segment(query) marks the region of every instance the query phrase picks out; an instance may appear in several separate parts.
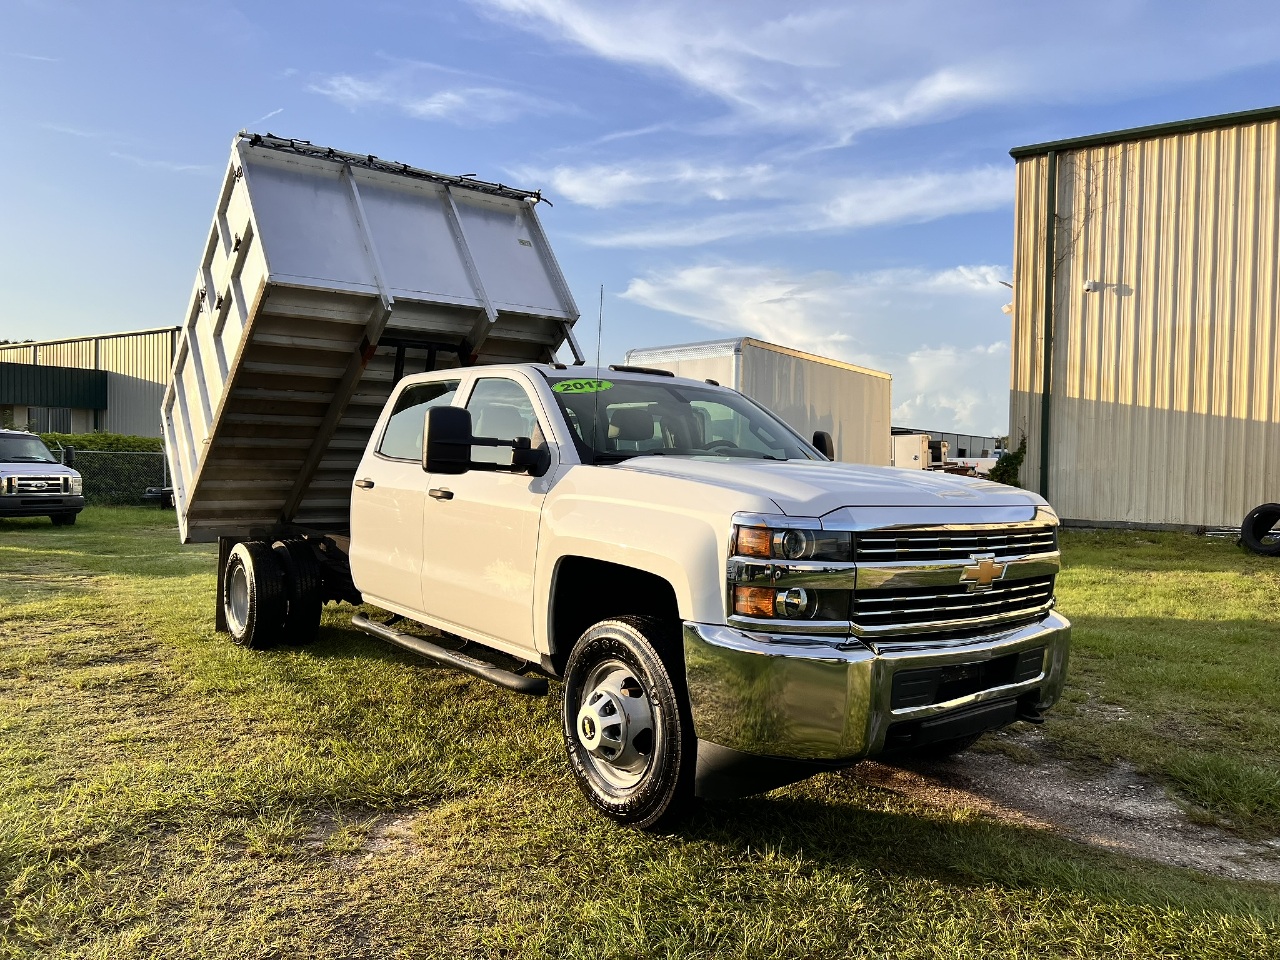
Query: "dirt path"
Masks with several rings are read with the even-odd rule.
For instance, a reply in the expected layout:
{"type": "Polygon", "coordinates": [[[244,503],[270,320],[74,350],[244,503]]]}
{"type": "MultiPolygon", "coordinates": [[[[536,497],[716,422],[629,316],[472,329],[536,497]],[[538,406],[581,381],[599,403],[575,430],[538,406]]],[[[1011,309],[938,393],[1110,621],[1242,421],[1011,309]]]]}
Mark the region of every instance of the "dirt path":
{"type": "Polygon", "coordinates": [[[898,764],[862,763],[847,773],[859,781],[906,794],[946,808],[970,807],[1007,822],[1050,830],[1081,842],[1170,866],[1190,868],[1230,878],[1280,883],[1280,838],[1251,843],[1218,828],[1193,823],[1156,782],[1121,764],[1100,775],[1083,775],[1051,757],[1035,735],[1023,736],[1017,742],[1036,751],[1037,759],[1025,764],[998,753],[970,752],[949,760],[898,764]]]}

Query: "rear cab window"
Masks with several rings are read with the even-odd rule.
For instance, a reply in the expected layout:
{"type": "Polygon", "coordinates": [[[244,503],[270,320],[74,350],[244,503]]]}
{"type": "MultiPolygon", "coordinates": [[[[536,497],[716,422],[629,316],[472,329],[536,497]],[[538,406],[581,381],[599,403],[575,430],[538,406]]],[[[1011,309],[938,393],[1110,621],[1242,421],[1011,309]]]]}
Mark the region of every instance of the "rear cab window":
{"type": "Polygon", "coordinates": [[[426,414],[431,407],[451,404],[458,391],[461,380],[446,380],[412,385],[403,390],[399,396],[376,451],[380,455],[389,459],[422,461],[422,443],[426,414]]]}

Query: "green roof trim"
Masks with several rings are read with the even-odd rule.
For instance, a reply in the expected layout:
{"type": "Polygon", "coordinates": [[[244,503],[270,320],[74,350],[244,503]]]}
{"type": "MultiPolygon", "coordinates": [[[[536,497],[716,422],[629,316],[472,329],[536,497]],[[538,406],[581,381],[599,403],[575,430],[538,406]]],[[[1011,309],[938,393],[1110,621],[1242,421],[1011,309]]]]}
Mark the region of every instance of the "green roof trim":
{"type": "Polygon", "coordinates": [[[0,404],[15,404],[41,407],[103,410],[107,409],[107,372],[66,367],[0,362],[0,404]]]}
{"type": "Polygon", "coordinates": [[[1139,127],[1012,148],[1009,152],[1016,159],[1042,155],[1055,151],[1088,148],[1186,133],[1225,128],[1253,123],[1280,120],[1280,105],[1252,110],[1160,124],[1139,127]]]}

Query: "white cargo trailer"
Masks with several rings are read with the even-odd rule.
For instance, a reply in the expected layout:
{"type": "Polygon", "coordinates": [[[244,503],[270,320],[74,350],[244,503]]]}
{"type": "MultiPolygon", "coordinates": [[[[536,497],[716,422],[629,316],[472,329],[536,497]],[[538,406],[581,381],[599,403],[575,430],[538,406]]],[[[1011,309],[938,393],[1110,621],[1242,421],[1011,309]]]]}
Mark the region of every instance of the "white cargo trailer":
{"type": "Polygon", "coordinates": [[[161,413],[182,541],[205,542],[290,526],[340,534],[349,528],[350,489],[356,467],[382,406],[403,374],[482,363],[552,360],[566,340],[577,363],[582,359],[571,330],[579,314],[534,210],[541,193],[432,172],[294,140],[242,133],[235,140],[181,332],[161,413]]]}
{"type": "Polygon", "coordinates": [[[631,349],[626,356],[627,364],[671,371],[682,378],[709,379],[739,391],[772,411],[803,436],[809,438],[822,431],[834,440],[834,459],[850,463],[885,465],[891,464],[891,374],[783,347],[752,338],[738,338],[671,346],[631,349]]]}

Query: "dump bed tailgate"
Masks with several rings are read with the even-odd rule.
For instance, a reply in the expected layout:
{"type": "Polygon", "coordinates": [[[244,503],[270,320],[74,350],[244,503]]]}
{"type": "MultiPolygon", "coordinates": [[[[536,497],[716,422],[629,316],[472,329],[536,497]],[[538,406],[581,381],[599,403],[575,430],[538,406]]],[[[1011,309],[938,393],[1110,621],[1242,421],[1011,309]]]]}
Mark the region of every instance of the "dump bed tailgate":
{"type": "Polygon", "coordinates": [[[287,522],[320,530],[346,530],[353,474],[380,410],[400,376],[433,368],[482,363],[550,360],[565,340],[578,358],[571,329],[579,314],[535,213],[536,193],[432,172],[290,140],[243,134],[236,139],[182,330],[161,412],[183,542],[209,541],[287,522]]]}

